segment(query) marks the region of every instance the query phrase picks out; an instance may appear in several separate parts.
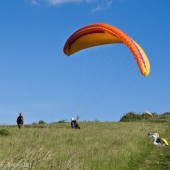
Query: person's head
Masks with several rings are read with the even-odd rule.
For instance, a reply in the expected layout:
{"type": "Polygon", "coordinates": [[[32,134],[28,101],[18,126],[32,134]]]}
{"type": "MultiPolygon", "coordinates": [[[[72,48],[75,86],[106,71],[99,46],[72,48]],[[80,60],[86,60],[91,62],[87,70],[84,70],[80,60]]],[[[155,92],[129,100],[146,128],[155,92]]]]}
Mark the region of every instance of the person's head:
{"type": "Polygon", "coordinates": [[[70,119],[73,121],[74,121],[74,118],[70,119]]]}
{"type": "Polygon", "coordinates": [[[19,115],[22,116],[22,112],[20,112],[19,115]]]}
{"type": "Polygon", "coordinates": [[[155,140],[158,138],[159,138],[159,134],[157,133],[153,133],[152,136],[155,140]]]}

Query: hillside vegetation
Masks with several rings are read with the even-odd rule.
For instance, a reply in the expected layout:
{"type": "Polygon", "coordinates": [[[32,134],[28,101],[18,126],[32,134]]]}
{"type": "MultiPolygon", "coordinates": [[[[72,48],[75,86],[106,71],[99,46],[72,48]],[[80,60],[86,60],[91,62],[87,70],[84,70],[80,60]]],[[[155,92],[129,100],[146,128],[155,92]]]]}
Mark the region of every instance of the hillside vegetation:
{"type": "Polygon", "coordinates": [[[15,126],[1,126],[0,141],[0,146],[1,150],[0,155],[0,169],[25,169],[48,170],[46,169],[55,170],[119,170],[154,169],[170,169],[170,151],[169,146],[165,147],[156,147],[147,137],[147,132],[158,132],[163,137],[170,141],[170,135],[169,137],[170,129],[168,123],[132,122],[80,122],[81,130],[71,129],[69,123],[61,123],[37,125],[28,125],[21,129],[19,129],[15,126]]]}
{"type": "Polygon", "coordinates": [[[126,113],[120,120],[120,122],[143,122],[141,121],[148,122],[154,122],[163,123],[167,122],[165,123],[170,123],[170,112],[166,112],[162,114],[152,113],[141,113],[143,114],[132,112],[128,112],[130,113],[126,113]]]}

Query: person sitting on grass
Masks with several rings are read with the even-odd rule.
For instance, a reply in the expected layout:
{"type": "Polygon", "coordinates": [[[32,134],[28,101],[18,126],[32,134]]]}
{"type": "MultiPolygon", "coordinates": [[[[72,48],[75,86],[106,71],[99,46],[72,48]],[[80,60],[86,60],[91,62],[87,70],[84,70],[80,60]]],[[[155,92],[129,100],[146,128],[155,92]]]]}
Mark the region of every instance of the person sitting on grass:
{"type": "Polygon", "coordinates": [[[163,138],[160,138],[158,133],[148,133],[148,137],[153,141],[154,145],[161,146],[168,146],[169,145],[167,140],[163,138]]]}
{"type": "Polygon", "coordinates": [[[24,121],[22,112],[20,112],[18,117],[17,120],[18,127],[19,129],[23,127],[24,121]]]}

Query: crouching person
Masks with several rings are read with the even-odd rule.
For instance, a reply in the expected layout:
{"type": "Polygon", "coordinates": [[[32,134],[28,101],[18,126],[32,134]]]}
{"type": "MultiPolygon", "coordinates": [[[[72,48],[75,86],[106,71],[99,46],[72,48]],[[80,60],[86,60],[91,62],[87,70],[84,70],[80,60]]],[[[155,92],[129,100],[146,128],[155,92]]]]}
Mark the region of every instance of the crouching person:
{"type": "Polygon", "coordinates": [[[80,129],[80,125],[79,127],[78,122],[79,118],[77,117],[76,121],[73,117],[71,120],[71,127],[76,129],[80,129]]]}

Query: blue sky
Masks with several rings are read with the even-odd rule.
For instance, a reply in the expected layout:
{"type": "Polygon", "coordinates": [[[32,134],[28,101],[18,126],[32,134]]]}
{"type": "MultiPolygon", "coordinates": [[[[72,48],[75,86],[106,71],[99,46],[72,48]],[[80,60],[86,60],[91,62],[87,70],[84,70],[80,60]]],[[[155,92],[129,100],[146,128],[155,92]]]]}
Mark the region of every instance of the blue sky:
{"type": "Polygon", "coordinates": [[[19,111],[23,112],[25,123],[30,123],[42,120],[49,122],[55,122],[59,120],[69,120],[73,117],[79,116],[81,120],[117,121],[126,113],[130,111],[141,113],[147,111],[159,113],[159,114],[170,111],[169,96],[170,98],[170,69],[169,65],[170,61],[169,53],[170,47],[170,12],[169,8],[170,4],[169,0],[99,0],[24,0],[18,1],[2,0],[0,7],[0,76],[1,80],[0,89],[0,124],[15,124],[19,111]],[[101,46],[80,51],[69,58],[63,53],[63,47],[67,39],[73,32],[82,27],[94,23],[106,23],[114,26],[123,31],[141,45],[150,60],[151,68],[150,76],[146,77],[141,75],[133,56],[124,44],[101,46]]]}

